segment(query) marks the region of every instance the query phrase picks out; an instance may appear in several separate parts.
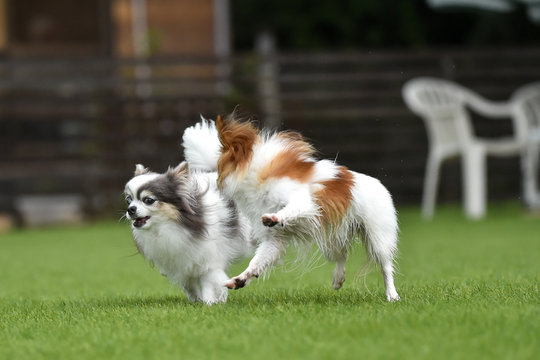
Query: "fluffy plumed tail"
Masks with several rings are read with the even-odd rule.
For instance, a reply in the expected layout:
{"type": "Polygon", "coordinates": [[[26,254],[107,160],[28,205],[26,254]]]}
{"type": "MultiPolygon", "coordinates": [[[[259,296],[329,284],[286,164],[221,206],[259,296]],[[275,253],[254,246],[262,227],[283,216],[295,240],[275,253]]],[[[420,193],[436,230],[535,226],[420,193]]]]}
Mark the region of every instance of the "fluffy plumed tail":
{"type": "Polygon", "coordinates": [[[191,170],[213,171],[217,171],[217,163],[220,156],[221,149],[221,145],[215,124],[212,120],[208,120],[201,116],[201,121],[185,130],[182,139],[182,145],[184,148],[184,157],[191,170]]]}

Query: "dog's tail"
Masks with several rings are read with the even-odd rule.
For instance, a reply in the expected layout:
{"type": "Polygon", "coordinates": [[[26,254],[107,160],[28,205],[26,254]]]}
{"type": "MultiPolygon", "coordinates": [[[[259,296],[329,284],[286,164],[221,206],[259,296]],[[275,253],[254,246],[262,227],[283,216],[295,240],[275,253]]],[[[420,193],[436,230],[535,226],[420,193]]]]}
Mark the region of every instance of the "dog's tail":
{"type": "Polygon", "coordinates": [[[182,139],[182,145],[184,148],[184,157],[191,170],[213,171],[217,171],[217,164],[221,151],[221,145],[216,127],[214,121],[205,119],[201,114],[201,121],[185,130],[182,139]]]}

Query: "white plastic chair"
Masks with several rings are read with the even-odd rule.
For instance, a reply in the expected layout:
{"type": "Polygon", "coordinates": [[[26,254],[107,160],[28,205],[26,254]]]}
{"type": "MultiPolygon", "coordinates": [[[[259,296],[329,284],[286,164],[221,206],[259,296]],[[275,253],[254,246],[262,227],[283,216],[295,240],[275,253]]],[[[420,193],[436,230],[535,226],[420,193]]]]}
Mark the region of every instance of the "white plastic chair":
{"type": "Polygon", "coordinates": [[[540,143],[540,82],[525,85],[514,92],[511,99],[513,108],[513,115],[515,118],[517,138],[520,138],[523,144],[522,155],[523,189],[523,195],[526,205],[531,209],[540,210],[540,191],[538,182],[540,143]]]}
{"type": "Polygon", "coordinates": [[[478,219],[484,217],[486,210],[487,185],[486,174],[486,159],[487,155],[500,156],[521,155],[522,143],[519,138],[515,136],[497,139],[486,139],[478,138],[474,133],[468,109],[488,118],[508,118],[512,116],[513,108],[511,102],[490,102],[467,88],[446,80],[431,78],[417,78],[409,81],[404,85],[402,93],[405,102],[411,111],[421,117],[424,121],[427,129],[429,144],[429,151],[423,189],[422,212],[424,217],[429,218],[433,216],[436,199],[441,164],[446,160],[453,157],[461,157],[462,169],[462,179],[464,199],[464,209],[467,216],[472,219],[478,219]]]}

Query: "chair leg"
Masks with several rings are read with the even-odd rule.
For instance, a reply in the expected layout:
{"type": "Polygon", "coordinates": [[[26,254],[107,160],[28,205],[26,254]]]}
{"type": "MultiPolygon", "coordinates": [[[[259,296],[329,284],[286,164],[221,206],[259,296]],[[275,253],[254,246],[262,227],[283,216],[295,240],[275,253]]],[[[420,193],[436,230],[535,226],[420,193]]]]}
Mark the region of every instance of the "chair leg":
{"type": "Polygon", "coordinates": [[[533,195],[533,205],[534,209],[540,209],[540,186],[538,176],[539,171],[540,149],[540,144],[536,144],[532,151],[533,156],[532,163],[532,169],[533,195]]]}
{"type": "Polygon", "coordinates": [[[486,154],[482,147],[476,147],[476,146],[469,149],[462,157],[463,195],[464,193],[464,204],[466,216],[471,219],[479,219],[485,216],[486,208],[487,189],[486,170],[486,154]]]}
{"type": "Polygon", "coordinates": [[[523,189],[523,195],[526,206],[532,209],[540,209],[540,192],[538,186],[538,169],[539,153],[540,149],[538,145],[534,145],[530,144],[523,154],[522,157],[523,189]]]}
{"type": "Polygon", "coordinates": [[[422,214],[424,218],[429,219],[433,217],[436,200],[439,181],[439,175],[442,159],[441,157],[430,153],[428,157],[425,174],[424,183],[422,205],[422,214]]]}

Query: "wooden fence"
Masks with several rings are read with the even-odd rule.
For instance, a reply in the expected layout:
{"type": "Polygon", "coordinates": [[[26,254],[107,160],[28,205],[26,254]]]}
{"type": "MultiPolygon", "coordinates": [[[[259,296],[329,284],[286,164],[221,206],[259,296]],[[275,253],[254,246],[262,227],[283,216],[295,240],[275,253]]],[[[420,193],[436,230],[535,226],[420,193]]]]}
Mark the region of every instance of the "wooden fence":
{"type": "MultiPolygon", "coordinates": [[[[12,211],[17,198],[25,194],[80,194],[84,199],[87,213],[102,213],[121,208],[123,185],[130,178],[135,163],[143,163],[159,172],[182,160],[180,139],[183,129],[197,121],[200,114],[213,119],[216,114],[229,112],[236,106],[270,126],[299,130],[314,142],[322,157],[333,158],[355,170],[378,177],[391,190],[398,205],[420,201],[427,146],[424,124],[408,111],[401,98],[401,88],[405,81],[416,76],[436,76],[455,80],[492,99],[506,100],[517,87],[540,78],[540,49],[490,49],[483,50],[369,51],[351,53],[277,54],[271,51],[224,60],[214,59],[159,59],[146,61],[100,59],[74,60],[0,60],[0,211],[12,211]]],[[[489,198],[519,197],[519,164],[517,158],[489,161],[489,198]]],[[[440,194],[443,200],[460,200],[460,171],[456,162],[444,168],[440,194]]],[[[511,132],[510,121],[493,121],[477,118],[475,125],[478,133],[485,136],[497,136],[511,132]]]]}

